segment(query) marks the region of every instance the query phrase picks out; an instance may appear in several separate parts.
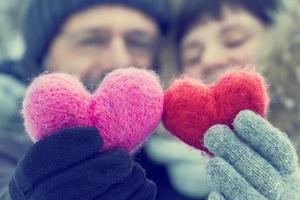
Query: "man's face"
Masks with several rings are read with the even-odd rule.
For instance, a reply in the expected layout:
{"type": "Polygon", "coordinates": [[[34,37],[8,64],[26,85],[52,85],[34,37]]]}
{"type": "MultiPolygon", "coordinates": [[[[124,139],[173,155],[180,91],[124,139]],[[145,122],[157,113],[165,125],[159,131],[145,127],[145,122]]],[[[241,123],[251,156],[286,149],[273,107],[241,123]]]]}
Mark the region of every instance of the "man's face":
{"type": "Polygon", "coordinates": [[[183,65],[184,73],[189,76],[203,79],[205,82],[210,83],[216,80],[219,75],[230,69],[237,68],[238,65],[255,64],[255,60],[257,56],[259,46],[261,42],[266,29],[265,25],[258,19],[245,10],[240,8],[235,8],[224,6],[222,10],[221,18],[217,20],[208,17],[204,19],[191,29],[183,39],[181,46],[181,58],[183,65]]]}
{"type": "Polygon", "coordinates": [[[92,84],[98,84],[107,73],[116,68],[132,66],[143,68],[152,67],[154,55],[156,55],[159,32],[157,25],[152,19],[137,10],[122,6],[115,6],[101,5],[81,12],[70,17],[63,26],[60,32],[54,40],[49,50],[45,65],[48,71],[63,72],[78,75],[87,85],[92,84]]]}

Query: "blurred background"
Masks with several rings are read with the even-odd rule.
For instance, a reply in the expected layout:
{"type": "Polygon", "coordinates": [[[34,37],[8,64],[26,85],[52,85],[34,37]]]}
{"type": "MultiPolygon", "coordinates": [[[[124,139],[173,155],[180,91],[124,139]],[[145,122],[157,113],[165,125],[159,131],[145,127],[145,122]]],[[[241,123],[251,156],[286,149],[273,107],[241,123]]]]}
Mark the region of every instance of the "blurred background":
{"type": "Polygon", "coordinates": [[[20,34],[20,25],[21,9],[23,5],[24,0],[1,0],[0,3],[0,24],[1,28],[0,33],[0,59],[3,60],[4,58],[19,59],[22,54],[24,49],[20,34]]]}

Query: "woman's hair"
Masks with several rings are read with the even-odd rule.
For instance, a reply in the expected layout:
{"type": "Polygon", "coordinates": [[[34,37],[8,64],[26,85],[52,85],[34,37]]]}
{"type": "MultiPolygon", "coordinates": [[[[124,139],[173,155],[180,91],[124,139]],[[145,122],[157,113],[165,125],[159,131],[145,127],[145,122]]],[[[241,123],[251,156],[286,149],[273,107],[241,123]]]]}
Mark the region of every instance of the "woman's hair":
{"type": "Polygon", "coordinates": [[[176,38],[177,44],[179,44],[184,36],[190,29],[193,26],[199,22],[203,16],[207,16],[211,17],[215,19],[220,19],[222,12],[222,6],[227,5],[244,9],[252,14],[260,20],[266,25],[272,24],[272,14],[277,8],[280,0],[184,0],[183,4],[178,17],[177,31],[176,38]]]}

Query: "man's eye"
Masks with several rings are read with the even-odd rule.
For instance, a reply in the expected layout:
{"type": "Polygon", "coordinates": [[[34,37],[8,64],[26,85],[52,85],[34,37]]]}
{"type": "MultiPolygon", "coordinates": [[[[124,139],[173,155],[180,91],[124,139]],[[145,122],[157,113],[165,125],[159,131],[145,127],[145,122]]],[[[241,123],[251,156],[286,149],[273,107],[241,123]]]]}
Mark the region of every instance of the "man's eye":
{"type": "Polygon", "coordinates": [[[89,38],[85,39],[79,40],[79,45],[82,46],[104,46],[108,44],[109,42],[109,40],[104,38],[89,38]]]}

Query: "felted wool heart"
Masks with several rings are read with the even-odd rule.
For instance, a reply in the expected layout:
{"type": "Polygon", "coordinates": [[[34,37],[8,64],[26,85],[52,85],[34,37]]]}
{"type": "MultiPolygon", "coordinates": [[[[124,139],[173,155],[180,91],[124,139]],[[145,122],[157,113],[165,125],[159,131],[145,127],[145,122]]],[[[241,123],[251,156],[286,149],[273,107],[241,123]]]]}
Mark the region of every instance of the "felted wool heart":
{"type": "Polygon", "coordinates": [[[93,126],[98,129],[104,141],[104,150],[114,147],[120,147],[125,149],[131,153],[138,149],[159,124],[161,119],[163,108],[163,99],[164,95],[158,77],[154,73],[139,69],[131,68],[126,69],[119,69],[108,74],[94,94],[91,94],[86,90],[78,79],[70,75],[57,73],[42,75],[34,80],[27,90],[23,104],[23,113],[26,131],[34,142],[42,139],[63,129],[80,126],[93,126]]]}
{"type": "Polygon", "coordinates": [[[165,127],[173,134],[188,144],[202,150],[208,152],[208,150],[203,144],[204,133],[212,126],[216,124],[225,124],[231,127],[231,125],[236,115],[241,111],[247,109],[254,111],[262,116],[266,116],[269,101],[266,84],[263,77],[253,71],[247,70],[240,70],[238,71],[230,72],[225,74],[215,83],[209,86],[205,85],[199,80],[188,78],[183,78],[175,81],[165,92],[164,107],[163,122],[165,127]]]}

